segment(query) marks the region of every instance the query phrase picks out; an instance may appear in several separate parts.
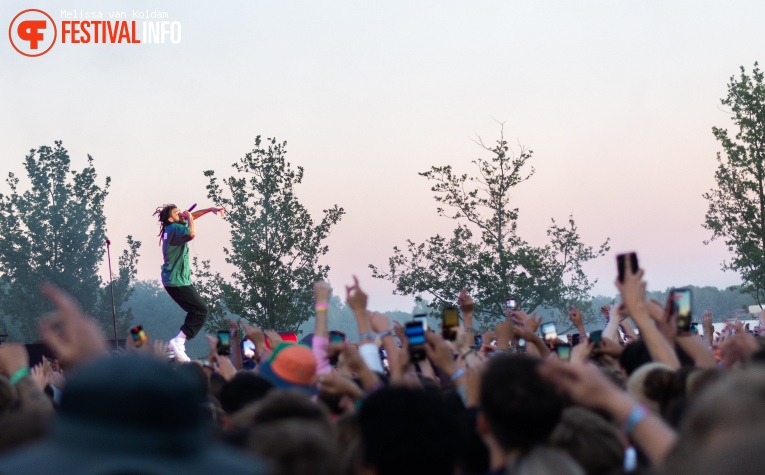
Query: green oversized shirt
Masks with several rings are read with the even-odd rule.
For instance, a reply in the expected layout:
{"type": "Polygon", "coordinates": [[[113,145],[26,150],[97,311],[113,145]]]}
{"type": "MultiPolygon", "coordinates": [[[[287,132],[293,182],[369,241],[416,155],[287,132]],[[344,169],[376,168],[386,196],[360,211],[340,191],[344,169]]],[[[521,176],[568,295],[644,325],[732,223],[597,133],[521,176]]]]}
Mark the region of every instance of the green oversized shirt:
{"type": "Polygon", "coordinates": [[[162,239],[162,247],[164,262],[161,268],[161,276],[163,285],[169,287],[188,286],[192,284],[191,277],[191,271],[189,261],[188,241],[192,239],[188,226],[177,223],[172,223],[166,227],[162,239]]]}

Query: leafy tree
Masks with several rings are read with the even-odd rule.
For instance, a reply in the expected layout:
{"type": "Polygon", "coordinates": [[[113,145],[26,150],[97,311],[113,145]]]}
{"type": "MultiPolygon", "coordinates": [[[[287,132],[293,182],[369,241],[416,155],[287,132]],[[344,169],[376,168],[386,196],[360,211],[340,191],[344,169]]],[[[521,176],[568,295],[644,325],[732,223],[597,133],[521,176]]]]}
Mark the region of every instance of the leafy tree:
{"type": "Polygon", "coordinates": [[[286,142],[277,143],[276,139],[268,138],[264,145],[258,135],[253,150],[233,165],[237,175],[222,180],[222,187],[212,170],[203,172],[210,181],[207,187],[209,197],[215,204],[226,208],[225,219],[231,223],[231,246],[224,248],[227,262],[236,268],[231,282],[210,271],[209,262],[203,262],[197,275],[200,291],[213,305],[208,324],[210,328],[220,327],[224,312],[228,311],[262,327],[285,331],[296,331],[301,323],[313,315],[313,283],[319,279],[326,279],[329,267],[318,263],[319,258],[328,252],[328,246],[324,242],[333,226],[341,220],[344,210],[336,205],[323,211],[323,216],[317,224],[295,195],[294,187],[302,182],[304,172],[302,167],[293,168],[286,160],[286,142]]]}
{"type": "Polygon", "coordinates": [[[742,290],[751,295],[761,305],[765,296],[765,165],[765,86],[763,82],[763,73],[755,62],[752,74],[748,75],[742,65],[740,78],[732,76],[728,85],[728,95],[720,101],[732,110],[732,120],[737,130],[732,138],[727,129],[713,127],[713,134],[723,147],[725,154],[717,153],[718,166],[715,175],[717,187],[704,194],[709,206],[703,226],[714,233],[708,242],[722,237],[733,256],[731,260],[722,264],[722,269],[740,273],[743,281],[742,290]]]}
{"type": "Polygon", "coordinates": [[[510,204],[511,190],[534,175],[534,168],[525,171],[533,152],[522,147],[517,155],[509,149],[502,128],[495,147],[487,147],[479,138],[477,142],[491,156],[487,159],[481,158],[471,161],[477,168],[477,175],[458,174],[449,166],[435,166],[420,175],[435,183],[431,189],[435,194],[438,215],[453,219],[458,223],[451,237],[434,236],[419,245],[408,239],[405,250],[395,246],[386,271],[370,264],[374,277],[392,281],[396,286],[394,293],[408,295],[430,294],[433,298],[428,307],[435,313],[447,305],[454,304],[461,288],[467,285],[476,303],[475,318],[486,327],[502,315],[507,297],[514,297],[521,308],[530,310],[542,305],[558,309],[557,317],[562,319],[568,304],[577,304],[581,310],[590,306],[584,304],[593,285],[582,270],[582,263],[603,255],[608,249],[608,239],[596,250],[581,242],[573,217],[569,217],[567,225],[561,226],[553,220],[547,231],[550,242],[543,246],[532,246],[517,234],[518,209],[510,204]]]}
{"type": "MultiPolygon", "coordinates": [[[[10,322],[27,342],[36,339],[37,320],[49,309],[46,299],[40,298],[38,290],[41,283],[49,281],[65,289],[77,298],[86,312],[94,316],[110,334],[112,329],[111,296],[108,287],[98,273],[105,254],[106,226],[103,208],[110,182],[109,176],[102,187],[96,181],[97,176],[92,157],[88,155],[88,165],[79,172],[71,170],[69,154],[57,140],[54,147],[44,146],[30,151],[25,160],[25,169],[31,186],[25,191],[21,191],[19,178],[10,172],[6,181],[11,190],[9,195],[0,195],[0,284],[0,305],[10,322]]],[[[120,308],[131,294],[140,243],[127,236],[128,247],[119,259],[119,269],[114,281],[119,330],[124,334],[131,321],[130,311],[120,308]]]]}

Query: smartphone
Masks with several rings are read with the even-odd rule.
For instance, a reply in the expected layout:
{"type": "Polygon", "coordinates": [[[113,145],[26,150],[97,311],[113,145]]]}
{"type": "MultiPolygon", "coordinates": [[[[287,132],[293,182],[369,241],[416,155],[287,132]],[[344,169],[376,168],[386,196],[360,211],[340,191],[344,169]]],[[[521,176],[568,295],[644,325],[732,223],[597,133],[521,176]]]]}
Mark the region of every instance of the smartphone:
{"type": "Polygon", "coordinates": [[[572,335],[572,346],[575,346],[579,344],[580,342],[580,334],[577,333],[572,335]]]}
{"type": "Polygon", "coordinates": [[[254,342],[247,338],[242,343],[242,353],[244,358],[250,358],[250,359],[254,358],[256,350],[254,342]]]}
{"type": "Polygon", "coordinates": [[[541,329],[543,337],[546,342],[555,341],[558,336],[556,328],[554,322],[546,322],[541,324],[541,329]]]}
{"type": "Polygon", "coordinates": [[[230,354],[231,344],[231,337],[229,331],[220,331],[217,333],[218,341],[217,350],[217,354],[226,356],[230,354]]]}
{"type": "Polygon", "coordinates": [[[560,360],[564,360],[566,361],[570,360],[571,347],[567,344],[561,344],[557,346],[556,347],[556,351],[560,360]]]}
{"type": "Polygon", "coordinates": [[[525,352],[526,350],[526,340],[522,338],[520,338],[518,339],[517,350],[520,352],[525,352]]]}
{"type": "Polygon", "coordinates": [[[590,342],[594,344],[594,347],[600,347],[602,340],[602,330],[595,330],[597,331],[592,331],[590,334],[590,342]]]}
{"type": "Polygon", "coordinates": [[[427,314],[423,313],[419,314],[417,314],[413,315],[413,321],[421,322],[425,331],[428,331],[427,314]]]}
{"type": "Polygon", "coordinates": [[[691,323],[691,328],[690,332],[693,336],[694,335],[698,334],[698,323],[694,322],[695,323],[691,323]]]}
{"type": "Polygon", "coordinates": [[[677,328],[679,333],[690,333],[691,329],[692,309],[692,293],[690,289],[684,288],[679,289],[673,289],[671,293],[672,313],[677,316],[677,328]]]}
{"type": "Polygon", "coordinates": [[[480,335],[475,335],[474,340],[474,347],[478,349],[482,347],[482,336],[480,335]]]}
{"type": "Polygon", "coordinates": [[[639,269],[638,264],[637,255],[633,252],[622,254],[617,255],[617,260],[618,276],[619,282],[624,282],[624,278],[626,273],[626,260],[629,259],[632,267],[632,271],[635,272],[639,269]]]}
{"type": "Polygon", "coordinates": [[[346,339],[346,335],[343,332],[339,331],[330,331],[329,334],[329,342],[330,344],[337,343],[345,343],[346,339]]]}
{"type": "Polygon", "coordinates": [[[415,362],[424,360],[426,358],[425,349],[425,330],[421,322],[407,322],[405,328],[405,333],[408,340],[409,353],[411,361],[415,362]]]}
{"type": "MultiPolygon", "coordinates": [[[[336,343],[345,343],[346,339],[346,335],[342,332],[338,331],[329,331],[329,341],[330,345],[336,343]]],[[[330,365],[335,366],[338,364],[339,358],[339,354],[333,354],[329,359],[330,365]]]]}
{"type": "Polygon", "coordinates": [[[148,338],[141,325],[133,327],[130,331],[135,347],[141,347],[148,339],[148,338]]]}
{"type": "Polygon", "coordinates": [[[459,325],[459,317],[458,310],[453,307],[449,307],[444,309],[443,314],[443,318],[442,331],[444,339],[451,340],[455,340],[456,336],[456,329],[459,325]]]}
{"type": "Polygon", "coordinates": [[[507,299],[506,302],[506,309],[508,309],[512,311],[515,311],[517,308],[517,304],[515,300],[513,299],[507,299]]]}

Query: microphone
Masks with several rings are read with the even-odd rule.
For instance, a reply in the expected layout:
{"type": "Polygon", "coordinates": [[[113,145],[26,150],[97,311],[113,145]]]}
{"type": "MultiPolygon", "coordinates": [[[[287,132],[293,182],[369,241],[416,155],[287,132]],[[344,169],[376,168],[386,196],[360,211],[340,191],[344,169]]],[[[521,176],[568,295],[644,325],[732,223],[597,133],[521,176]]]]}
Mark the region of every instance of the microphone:
{"type": "Polygon", "coordinates": [[[187,211],[190,212],[194,210],[197,205],[195,202],[194,204],[189,207],[187,211]]]}

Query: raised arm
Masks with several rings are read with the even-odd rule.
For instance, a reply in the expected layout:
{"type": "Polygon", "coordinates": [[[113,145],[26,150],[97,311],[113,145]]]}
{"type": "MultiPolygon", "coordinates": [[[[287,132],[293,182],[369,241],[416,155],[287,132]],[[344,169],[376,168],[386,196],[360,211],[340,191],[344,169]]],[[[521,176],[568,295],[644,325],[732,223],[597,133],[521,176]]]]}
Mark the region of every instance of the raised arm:
{"type": "Polygon", "coordinates": [[[220,208],[210,207],[212,208],[208,208],[191,212],[191,217],[192,215],[193,219],[197,219],[211,212],[217,215],[217,214],[225,211],[225,209],[221,207],[220,208]]]}
{"type": "Polygon", "coordinates": [[[608,413],[621,424],[625,432],[646,455],[654,465],[661,465],[676,441],[677,436],[673,429],[642,406],[628,394],[622,391],[606,378],[602,371],[590,364],[571,363],[569,364],[549,359],[540,366],[540,373],[544,378],[564,391],[576,402],[585,406],[608,413]]]}
{"type": "Polygon", "coordinates": [[[642,280],[643,270],[634,271],[631,267],[631,263],[627,259],[624,282],[615,281],[615,285],[620,292],[622,300],[636,325],[645,344],[651,356],[654,361],[664,363],[675,369],[680,369],[680,364],[678,358],[673,348],[654,323],[648,312],[647,304],[645,298],[645,284],[642,280]]]}

